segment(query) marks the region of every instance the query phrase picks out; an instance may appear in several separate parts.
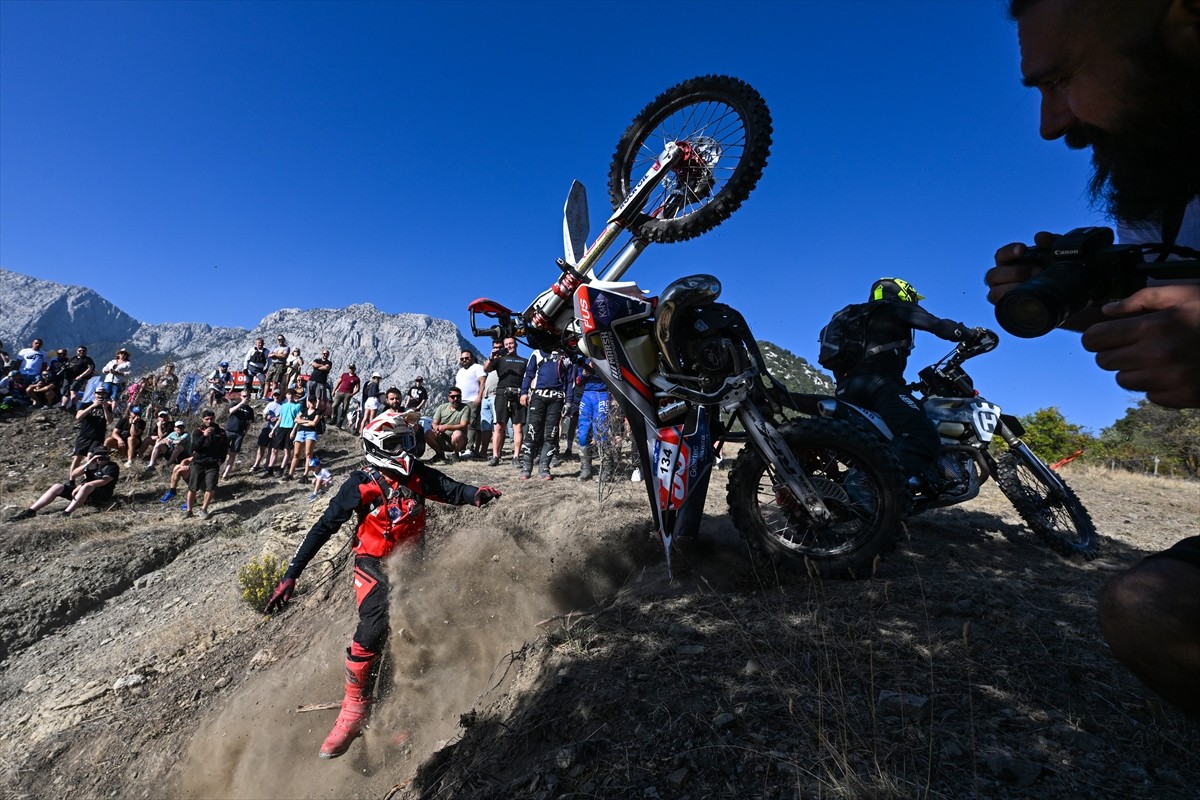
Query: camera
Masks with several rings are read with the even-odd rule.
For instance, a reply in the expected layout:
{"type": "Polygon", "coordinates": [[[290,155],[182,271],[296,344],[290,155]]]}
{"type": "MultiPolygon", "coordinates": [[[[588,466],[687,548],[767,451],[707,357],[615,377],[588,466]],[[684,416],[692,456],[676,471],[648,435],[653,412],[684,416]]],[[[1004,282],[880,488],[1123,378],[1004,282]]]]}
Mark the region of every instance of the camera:
{"type": "Polygon", "coordinates": [[[1041,266],[1044,270],[1006,294],[996,303],[995,316],[1000,325],[1011,334],[1024,338],[1039,337],[1062,325],[1068,318],[1092,304],[1123,298],[1146,286],[1147,271],[1138,268],[1143,264],[1143,245],[1115,245],[1113,229],[1105,227],[1087,227],[1072,230],[1056,239],[1049,247],[1031,247],[1025,255],[1011,263],[1041,266]]]}

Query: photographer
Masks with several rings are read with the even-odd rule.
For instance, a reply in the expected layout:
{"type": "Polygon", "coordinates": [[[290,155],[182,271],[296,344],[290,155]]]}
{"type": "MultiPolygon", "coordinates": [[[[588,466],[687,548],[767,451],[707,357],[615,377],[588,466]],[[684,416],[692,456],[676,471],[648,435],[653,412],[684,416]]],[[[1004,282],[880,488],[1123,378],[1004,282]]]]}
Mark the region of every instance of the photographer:
{"type": "MultiPolygon", "coordinates": [[[[1122,244],[1153,242],[1200,250],[1200,19],[1200,5],[1188,0],[1144,0],[1136,3],[1113,0],[1012,0],[1009,13],[1017,21],[1023,81],[1041,93],[1040,135],[1047,141],[1062,138],[1070,149],[1092,148],[1093,169],[1090,187],[1092,201],[1103,205],[1115,219],[1122,244]]],[[[1110,580],[1100,594],[1100,625],[1115,656],[1155,691],[1190,714],[1200,716],[1200,537],[1190,537],[1110,580]]],[[[1111,302],[1095,302],[1067,319],[1062,327],[1083,332],[1081,342],[1102,369],[1115,372],[1119,386],[1146,393],[1150,402],[1171,407],[1200,407],[1200,285],[1153,283],[1111,302]]],[[[1028,248],[1016,242],[1000,248],[986,279],[993,304],[1037,271],[1017,262],[1028,248]]],[[[1036,245],[1049,248],[1055,235],[1043,232],[1033,237],[1036,245]]]]}

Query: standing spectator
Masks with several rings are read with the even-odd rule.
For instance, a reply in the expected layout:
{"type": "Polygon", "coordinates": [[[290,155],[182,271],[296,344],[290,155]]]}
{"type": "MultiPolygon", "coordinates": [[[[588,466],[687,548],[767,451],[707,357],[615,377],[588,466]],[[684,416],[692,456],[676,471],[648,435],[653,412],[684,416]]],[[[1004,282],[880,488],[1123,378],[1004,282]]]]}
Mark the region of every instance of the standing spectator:
{"type": "Polygon", "coordinates": [[[227,479],[235,466],[240,454],[246,436],[250,433],[255,417],[254,411],[250,404],[250,392],[239,393],[235,388],[231,393],[231,407],[225,425],[225,430],[228,443],[228,453],[222,478],[227,479]]]}
{"type": "Polygon", "coordinates": [[[527,364],[527,358],[518,355],[516,338],[506,337],[498,347],[493,347],[491,356],[484,366],[486,372],[494,372],[499,376],[495,398],[496,417],[492,435],[492,457],[489,461],[489,466],[499,466],[507,427],[511,420],[513,428],[513,464],[519,465],[523,442],[523,433],[526,416],[526,408],[520,401],[521,387],[527,364]]]}
{"type": "Polygon", "coordinates": [[[120,470],[109,457],[109,451],[101,445],[93,448],[84,462],[70,470],[68,483],[56,483],[28,508],[13,516],[10,521],[17,521],[34,517],[37,511],[46,506],[59,497],[69,497],[68,507],[61,514],[68,517],[80,505],[89,503],[98,506],[111,501],[120,470]],[[82,483],[75,485],[80,478],[82,483]]]}
{"type": "MultiPolygon", "coordinates": [[[[186,430],[186,426],[183,420],[176,420],[172,425],[172,430],[162,439],[155,442],[151,448],[147,470],[153,470],[156,465],[156,459],[164,452],[167,456],[168,464],[176,466],[190,455],[190,436],[186,430]]],[[[163,502],[168,502],[171,498],[167,497],[163,502]]]]}
{"type": "Polygon", "coordinates": [[[332,369],[332,363],[329,357],[331,352],[327,349],[323,349],[319,357],[314,359],[310,365],[310,373],[305,396],[315,393],[318,408],[324,413],[328,411],[328,405],[330,398],[329,375],[332,369]]]}
{"type": "Polygon", "coordinates": [[[257,447],[254,461],[250,469],[251,474],[257,472],[260,466],[268,459],[271,448],[271,441],[275,426],[278,420],[278,415],[276,411],[266,410],[264,414],[264,425],[258,435],[256,443],[257,447]]]}
{"type": "Polygon", "coordinates": [[[132,372],[129,352],[123,348],[117,351],[113,359],[106,363],[102,371],[104,387],[115,409],[118,402],[120,393],[132,372]]]}
{"type": "Polygon", "coordinates": [[[258,338],[251,349],[246,354],[243,361],[243,370],[245,374],[245,395],[248,400],[253,400],[254,394],[254,380],[258,378],[263,396],[266,396],[266,374],[268,357],[265,348],[265,344],[263,338],[258,338]]]}
{"type": "Polygon", "coordinates": [[[522,454],[521,479],[530,479],[534,458],[538,459],[539,477],[545,480],[551,480],[550,466],[551,458],[556,449],[559,423],[564,408],[569,368],[564,355],[558,350],[549,353],[539,350],[534,352],[528,360],[522,383],[520,402],[527,408],[527,423],[529,427],[530,448],[522,454]]]}
{"type": "Polygon", "coordinates": [[[102,447],[108,427],[113,421],[113,411],[108,401],[108,392],[101,386],[94,390],[92,404],[77,410],[75,417],[80,424],[74,449],[71,470],[75,470],[91,452],[93,448],[102,447]]]}
{"type": "Polygon", "coordinates": [[[480,433],[480,413],[487,375],[482,365],[476,363],[473,355],[470,351],[464,350],[460,354],[460,365],[455,378],[455,386],[460,390],[464,405],[468,408],[470,416],[467,435],[467,446],[462,454],[468,458],[482,454],[483,442],[480,433]]]}
{"type": "MultiPolygon", "coordinates": [[[[465,451],[468,446],[467,438],[470,414],[469,407],[463,403],[461,390],[454,388],[448,392],[448,402],[440,406],[435,410],[430,430],[425,434],[426,442],[435,452],[429,463],[437,463],[444,458],[452,462],[457,462],[460,451],[465,451]]],[[[393,390],[389,390],[389,400],[393,390]]]]}
{"type": "Polygon", "coordinates": [[[290,469],[287,478],[295,478],[297,463],[305,464],[300,480],[308,481],[308,465],[313,456],[322,418],[318,405],[318,398],[310,393],[305,399],[305,405],[295,419],[294,446],[290,469]]]}
{"type": "Polygon", "coordinates": [[[11,364],[11,357],[9,353],[4,350],[3,343],[4,342],[0,341],[0,373],[11,364]]]}
{"type": "Polygon", "coordinates": [[[383,389],[380,389],[379,383],[384,377],[377,372],[371,372],[371,379],[362,385],[362,418],[359,422],[359,432],[368,425],[378,412],[380,403],[379,395],[383,395],[383,389]]]}
{"type": "Polygon", "coordinates": [[[126,454],[125,467],[132,467],[132,459],[139,450],[145,435],[146,421],[141,417],[141,407],[135,406],[129,410],[128,414],[117,420],[113,430],[104,445],[118,455],[126,454]]]}
{"type": "Polygon", "coordinates": [[[210,408],[215,408],[220,403],[224,402],[227,393],[234,380],[233,376],[229,369],[229,364],[228,360],[221,360],[215,370],[208,375],[209,390],[207,398],[207,403],[210,408]]]}
{"type": "Polygon", "coordinates": [[[66,365],[69,361],[68,352],[65,348],[59,348],[50,360],[48,364],[47,371],[56,382],[56,387],[61,391],[61,384],[66,365]]]}
{"type": "Polygon", "coordinates": [[[349,518],[357,518],[353,539],[355,592],[359,622],[347,652],[345,694],[340,713],[318,754],[323,758],[334,758],[344,754],[366,725],[372,698],[372,669],[388,638],[389,577],[383,561],[397,548],[402,552],[417,546],[423,536],[426,518],[424,503],[426,498],[451,504],[482,506],[502,495],[495,488],[464,485],[421,463],[411,450],[420,444],[415,433],[398,415],[383,414],[362,434],[366,465],[352,473],[335,494],[321,518],[313,526],[290,561],[288,568],[264,609],[265,614],[281,610],[292,598],[296,583],[308,563],[349,518]]]}
{"type": "Polygon", "coordinates": [[[427,403],[429,394],[423,383],[423,376],[417,375],[407,389],[403,409],[420,412],[423,411],[427,403]]]}
{"type": "Polygon", "coordinates": [[[33,338],[30,347],[19,350],[16,356],[22,360],[19,369],[19,373],[22,384],[26,386],[35,382],[41,375],[47,364],[47,355],[42,349],[43,341],[38,338],[33,338]]]}
{"type": "Polygon", "coordinates": [[[162,408],[169,407],[177,412],[180,410],[180,405],[177,401],[179,382],[173,362],[166,362],[154,380],[154,387],[151,393],[152,404],[162,408]]]}
{"type": "Polygon", "coordinates": [[[350,364],[347,369],[338,379],[334,394],[334,401],[332,413],[334,423],[339,427],[343,427],[352,397],[357,393],[361,385],[361,381],[357,373],[355,364],[350,364]]]}
{"type": "Polygon", "coordinates": [[[275,392],[282,392],[286,387],[286,383],[288,368],[287,364],[289,355],[288,343],[283,335],[278,335],[276,345],[268,354],[268,369],[264,396],[270,396],[275,392]]]}
{"type": "Polygon", "coordinates": [[[287,359],[287,375],[286,384],[287,388],[294,388],[303,393],[304,383],[301,379],[304,365],[300,348],[295,347],[287,359]]]}
{"type": "Polygon", "coordinates": [[[95,363],[87,354],[87,347],[79,346],[76,351],[76,355],[68,361],[64,369],[64,384],[62,402],[62,409],[73,409],[81,397],[88,381],[95,372],[95,363]]]}
{"type": "Polygon", "coordinates": [[[586,481],[592,479],[593,467],[592,459],[598,449],[600,454],[600,480],[609,480],[613,465],[609,417],[611,401],[607,385],[597,373],[594,362],[589,358],[586,362],[573,368],[567,391],[567,408],[577,408],[578,417],[577,436],[581,466],[579,481],[586,481]]]}
{"type": "Polygon", "coordinates": [[[192,436],[192,460],[187,495],[185,517],[192,517],[197,493],[203,487],[204,493],[199,515],[201,519],[207,519],[209,506],[218,484],[220,466],[227,455],[228,441],[224,430],[216,424],[214,411],[206,409],[202,414],[202,422],[192,436]]]}
{"type": "Polygon", "coordinates": [[[272,435],[272,450],[265,473],[266,478],[273,476],[276,458],[279,462],[279,478],[287,480],[287,464],[289,454],[293,444],[296,419],[303,407],[296,401],[299,394],[297,390],[289,388],[286,393],[286,400],[279,408],[279,419],[272,435]]]}

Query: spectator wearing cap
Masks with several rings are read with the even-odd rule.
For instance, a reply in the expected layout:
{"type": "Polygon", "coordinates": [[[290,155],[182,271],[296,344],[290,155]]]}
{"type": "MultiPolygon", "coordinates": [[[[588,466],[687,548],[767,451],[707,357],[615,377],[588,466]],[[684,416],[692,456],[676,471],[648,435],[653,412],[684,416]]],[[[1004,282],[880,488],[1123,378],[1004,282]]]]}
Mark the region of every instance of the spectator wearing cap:
{"type": "Polygon", "coordinates": [[[320,460],[314,457],[309,462],[309,467],[312,471],[313,479],[312,484],[313,490],[308,498],[308,502],[314,502],[318,497],[328,486],[331,481],[331,472],[326,468],[322,467],[320,460]]]}
{"type": "Polygon", "coordinates": [[[71,466],[72,472],[84,461],[94,448],[103,446],[108,426],[113,423],[114,416],[107,391],[102,385],[95,389],[91,403],[79,409],[74,416],[80,425],[75,444],[71,466]]]}
{"type": "Polygon", "coordinates": [[[359,420],[358,433],[362,430],[378,411],[380,406],[379,396],[383,393],[382,384],[382,376],[378,371],[374,371],[367,382],[362,386],[361,401],[362,413],[359,420]]]}
{"type": "Polygon", "coordinates": [[[171,424],[171,428],[164,437],[155,441],[150,449],[147,470],[154,470],[159,454],[166,454],[169,465],[177,465],[188,457],[190,449],[190,436],[186,429],[186,423],[182,420],[176,420],[171,424]]]}
{"type": "Polygon", "coordinates": [[[228,439],[224,430],[216,423],[214,410],[205,410],[202,414],[200,425],[192,435],[192,458],[185,509],[185,516],[189,518],[193,516],[197,494],[203,486],[204,491],[202,503],[199,510],[200,519],[208,519],[209,514],[208,509],[218,484],[220,468],[228,453],[228,439]]]}
{"type": "Polygon", "coordinates": [[[422,375],[417,375],[406,391],[404,403],[404,409],[419,412],[423,411],[428,401],[429,394],[423,383],[424,379],[422,375]]]}
{"type": "Polygon", "coordinates": [[[62,356],[58,356],[50,362],[50,366],[30,385],[25,389],[33,408],[55,406],[59,401],[62,382],[62,370],[65,364],[65,350],[61,350],[62,356]]]}
{"type": "Polygon", "coordinates": [[[255,417],[254,411],[250,404],[249,392],[242,392],[235,388],[230,391],[230,399],[231,405],[225,425],[225,430],[229,444],[227,457],[222,478],[227,479],[237,462],[246,436],[251,433],[255,417]]]}
{"type": "Polygon", "coordinates": [[[109,402],[115,405],[119,400],[120,391],[124,387],[132,373],[132,365],[130,359],[130,354],[128,350],[122,348],[117,350],[113,359],[107,362],[102,371],[104,387],[109,397],[109,402]]]}
{"type": "Polygon", "coordinates": [[[85,460],[70,470],[68,483],[56,483],[28,508],[13,516],[10,521],[17,521],[34,517],[39,510],[47,506],[58,497],[69,497],[68,504],[62,513],[63,517],[71,515],[78,506],[85,504],[100,506],[111,502],[119,474],[119,467],[111,460],[109,450],[101,445],[91,448],[85,460]]]}
{"type": "Polygon", "coordinates": [[[75,356],[69,359],[64,368],[63,374],[64,382],[62,392],[63,396],[61,405],[63,409],[73,409],[81,397],[88,381],[95,373],[96,366],[93,360],[87,355],[88,349],[84,346],[78,346],[76,350],[75,356]]]}
{"type": "Polygon", "coordinates": [[[275,347],[268,353],[268,368],[266,378],[265,397],[271,396],[276,392],[281,392],[286,388],[287,366],[289,351],[287,340],[283,335],[278,335],[275,347]]]}
{"type": "Polygon", "coordinates": [[[279,477],[286,480],[288,460],[294,441],[296,418],[303,409],[297,400],[299,393],[296,389],[288,389],[286,393],[286,402],[279,406],[278,415],[279,419],[273,431],[271,443],[272,451],[269,457],[267,466],[263,473],[264,477],[273,477],[276,461],[279,463],[279,477]]]}
{"type": "Polygon", "coordinates": [[[357,368],[355,364],[350,364],[345,372],[339,376],[334,392],[334,399],[332,413],[333,420],[335,425],[342,427],[348,413],[351,399],[358,392],[361,385],[361,380],[357,373],[357,368]]]}
{"type": "Polygon", "coordinates": [[[112,432],[103,444],[118,455],[126,455],[125,467],[132,467],[132,459],[140,447],[145,434],[146,423],[141,414],[140,406],[133,406],[128,413],[117,420],[112,432]]]}
{"type": "Polygon", "coordinates": [[[278,402],[274,410],[268,407],[264,412],[264,425],[258,435],[256,443],[257,447],[254,461],[250,468],[251,473],[257,472],[261,466],[265,473],[268,458],[271,451],[271,442],[274,430],[278,420],[278,402]]]}
{"type": "Polygon", "coordinates": [[[229,369],[229,361],[221,360],[216,368],[208,377],[208,382],[210,387],[207,398],[207,406],[215,409],[217,405],[224,402],[227,393],[234,380],[233,376],[229,369]]]}

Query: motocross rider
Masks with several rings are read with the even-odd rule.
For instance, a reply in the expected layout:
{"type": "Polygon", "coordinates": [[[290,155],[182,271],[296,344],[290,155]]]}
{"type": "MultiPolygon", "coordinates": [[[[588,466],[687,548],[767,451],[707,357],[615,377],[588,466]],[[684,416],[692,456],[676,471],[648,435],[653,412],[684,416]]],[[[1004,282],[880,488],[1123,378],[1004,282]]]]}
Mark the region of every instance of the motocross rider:
{"type": "Polygon", "coordinates": [[[875,411],[880,415],[894,434],[893,445],[914,490],[935,495],[946,479],[936,467],[940,439],[935,426],[926,416],[920,404],[905,386],[904,373],[913,344],[913,329],[923,330],[949,341],[975,344],[991,332],[984,328],[967,328],[964,323],[936,317],[917,304],[923,298],[911,284],[899,278],[881,278],[872,285],[869,298],[870,314],[867,320],[862,359],[844,372],[835,375],[838,399],[875,411]]]}
{"type": "Polygon", "coordinates": [[[354,513],[357,517],[354,537],[354,585],[359,622],[347,652],[345,693],[339,716],[319,752],[321,759],[342,756],[367,724],[373,678],[371,671],[389,635],[388,604],[389,581],[382,563],[394,550],[409,551],[419,542],[425,528],[425,497],[454,505],[482,506],[502,495],[494,487],[475,487],[455,481],[417,459],[424,440],[411,425],[416,412],[387,411],[370,422],[361,434],[366,465],[350,474],[295,552],[284,575],[264,608],[264,614],[280,610],[290,601],[300,574],[320,549],[354,513]]]}

